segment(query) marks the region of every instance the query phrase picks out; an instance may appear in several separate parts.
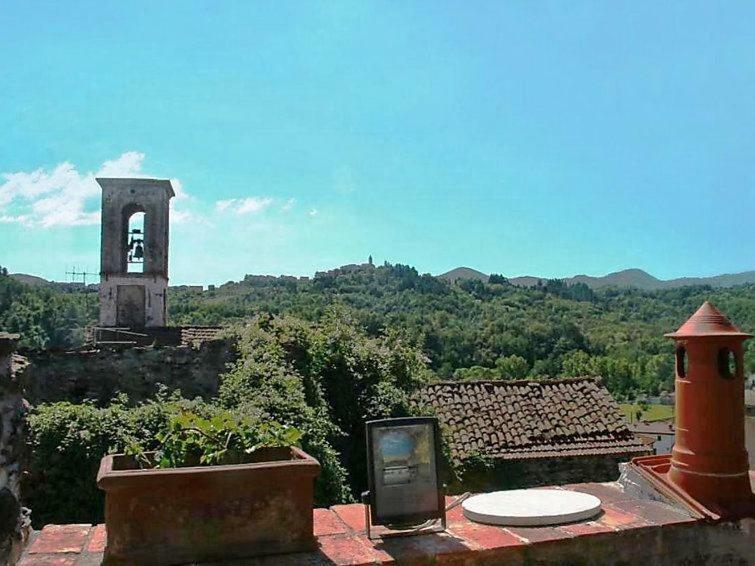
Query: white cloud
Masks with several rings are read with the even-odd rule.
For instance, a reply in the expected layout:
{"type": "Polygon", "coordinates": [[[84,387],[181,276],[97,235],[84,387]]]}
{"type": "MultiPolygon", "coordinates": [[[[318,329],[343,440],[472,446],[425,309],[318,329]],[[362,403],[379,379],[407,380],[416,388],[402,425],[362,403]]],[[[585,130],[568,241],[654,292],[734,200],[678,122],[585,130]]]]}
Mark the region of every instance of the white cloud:
{"type": "Polygon", "coordinates": [[[222,213],[227,210],[239,215],[259,213],[273,204],[274,199],[270,197],[246,197],[248,198],[230,199],[216,201],[216,209],[222,213]]]}
{"type": "Polygon", "coordinates": [[[193,213],[189,211],[177,210],[171,210],[170,219],[171,223],[179,223],[200,222],[204,224],[208,224],[201,219],[203,218],[198,217],[193,213]]]}
{"type": "Polygon", "coordinates": [[[216,209],[221,212],[226,210],[227,209],[237,200],[235,199],[228,199],[226,200],[220,200],[216,202],[216,209]]]}
{"type": "Polygon", "coordinates": [[[309,216],[313,217],[317,215],[318,214],[318,210],[314,208],[313,208],[308,212],[309,216]]]}
{"type": "Polygon", "coordinates": [[[11,216],[13,215],[2,215],[0,218],[0,223],[26,223],[28,218],[23,215],[11,216]]]}
{"type": "Polygon", "coordinates": [[[268,197],[257,198],[255,197],[242,199],[237,209],[237,213],[240,214],[255,213],[263,210],[273,203],[273,199],[268,197]]]}
{"type": "Polygon", "coordinates": [[[98,222],[98,213],[85,209],[86,201],[98,195],[99,188],[94,179],[94,173],[80,175],[71,163],[63,162],[58,165],[50,172],[40,169],[30,172],[5,173],[1,176],[6,180],[0,187],[0,211],[5,222],[17,222],[27,225],[35,225],[46,227],[61,225],[78,225],[98,222]]]}
{"type": "Polygon", "coordinates": [[[296,204],[296,202],[297,202],[295,198],[289,198],[281,207],[282,210],[287,211],[291,210],[296,204]]]}
{"type": "Polygon", "coordinates": [[[133,151],[124,153],[114,160],[105,161],[96,175],[99,177],[123,177],[127,176],[136,177],[147,177],[141,173],[142,163],[145,157],[144,153],[133,151]]]}
{"type": "Polygon", "coordinates": [[[184,190],[182,184],[180,180],[173,177],[170,181],[172,186],[174,190],[175,195],[174,200],[183,200],[191,198],[184,190]]]}
{"type": "Polygon", "coordinates": [[[192,197],[186,193],[180,180],[175,178],[169,179],[174,190],[175,196],[170,202],[171,213],[170,218],[171,223],[181,224],[190,222],[197,224],[201,224],[206,226],[211,224],[206,218],[191,211],[176,209],[176,203],[192,200],[192,197]]]}
{"type": "MultiPolygon", "coordinates": [[[[46,228],[64,226],[90,225],[100,223],[100,200],[101,190],[94,177],[148,177],[141,171],[145,154],[137,151],[129,151],[112,160],[105,161],[96,172],[80,173],[72,163],[62,162],[49,171],[40,168],[31,172],[13,172],[0,175],[0,200],[0,223],[18,223],[23,225],[46,228]]],[[[187,197],[179,180],[171,179],[178,199],[187,197]]],[[[177,211],[173,216],[180,221],[181,213],[177,211]]]]}

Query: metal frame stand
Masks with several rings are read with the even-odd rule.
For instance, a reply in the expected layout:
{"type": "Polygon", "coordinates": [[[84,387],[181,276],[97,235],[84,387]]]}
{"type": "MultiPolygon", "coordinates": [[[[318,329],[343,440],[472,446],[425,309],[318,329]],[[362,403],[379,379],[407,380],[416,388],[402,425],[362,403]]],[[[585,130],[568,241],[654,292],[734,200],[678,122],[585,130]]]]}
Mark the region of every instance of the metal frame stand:
{"type": "Polygon", "coordinates": [[[368,539],[373,540],[378,538],[385,539],[385,538],[411,536],[444,532],[447,526],[445,512],[439,519],[432,519],[421,524],[409,526],[403,529],[394,529],[380,524],[381,530],[379,534],[373,534],[373,530],[374,526],[371,522],[370,503],[370,492],[366,491],[361,494],[361,498],[365,511],[365,522],[368,539]]]}

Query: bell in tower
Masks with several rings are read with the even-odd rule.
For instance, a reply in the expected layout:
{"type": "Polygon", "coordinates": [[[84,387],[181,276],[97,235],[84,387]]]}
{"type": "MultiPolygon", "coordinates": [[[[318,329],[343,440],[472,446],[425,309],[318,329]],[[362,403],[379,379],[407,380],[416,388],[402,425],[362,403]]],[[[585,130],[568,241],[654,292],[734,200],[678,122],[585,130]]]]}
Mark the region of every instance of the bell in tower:
{"type": "Polygon", "coordinates": [[[130,236],[128,249],[128,262],[132,264],[139,264],[143,263],[144,255],[144,241],[142,235],[142,229],[134,228],[129,233],[130,236]]]}

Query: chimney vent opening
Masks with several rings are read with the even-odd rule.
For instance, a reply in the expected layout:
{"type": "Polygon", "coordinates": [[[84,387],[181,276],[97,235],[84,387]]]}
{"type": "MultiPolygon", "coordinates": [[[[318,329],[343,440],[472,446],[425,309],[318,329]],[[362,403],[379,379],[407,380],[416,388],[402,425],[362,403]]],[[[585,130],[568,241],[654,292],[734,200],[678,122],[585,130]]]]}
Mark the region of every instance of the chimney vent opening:
{"type": "Polygon", "coordinates": [[[729,379],[733,379],[739,375],[739,364],[735,352],[728,348],[721,348],[718,352],[718,371],[722,378],[729,379]]]}

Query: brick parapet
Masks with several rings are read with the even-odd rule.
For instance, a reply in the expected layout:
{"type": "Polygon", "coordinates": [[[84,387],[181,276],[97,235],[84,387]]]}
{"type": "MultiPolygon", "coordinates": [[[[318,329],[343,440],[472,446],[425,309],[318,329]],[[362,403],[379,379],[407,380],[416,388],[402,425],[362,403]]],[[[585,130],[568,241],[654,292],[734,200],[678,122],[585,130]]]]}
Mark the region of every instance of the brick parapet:
{"type": "MultiPolygon", "coordinates": [[[[364,509],[361,504],[337,505],[329,509],[314,509],[313,514],[318,547],[315,552],[263,557],[243,562],[246,564],[273,565],[282,564],[328,564],[343,565],[376,564],[520,564],[532,561],[545,564],[576,560],[582,563],[609,564],[641,561],[660,564],[690,561],[697,563],[717,563],[725,557],[730,560],[745,559],[755,543],[755,520],[748,519],[734,523],[716,524],[689,517],[682,512],[659,502],[637,499],[621,491],[617,484],[590,484],[567,485],[562,488],[594,494],[603,500],[603,512],[593,520],[550,527],[498,527],[469,522],[458,506],[449,512],[447,532],[426,535],[369,540],[365,532],[364,509]]],[[[54,564],[83,566],[101,563],[106,542],[104,525],[49,525],[36,534],[21,562],[23,566],[54,564]]]]}

